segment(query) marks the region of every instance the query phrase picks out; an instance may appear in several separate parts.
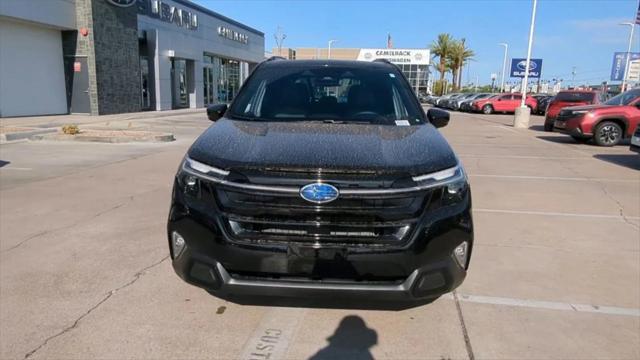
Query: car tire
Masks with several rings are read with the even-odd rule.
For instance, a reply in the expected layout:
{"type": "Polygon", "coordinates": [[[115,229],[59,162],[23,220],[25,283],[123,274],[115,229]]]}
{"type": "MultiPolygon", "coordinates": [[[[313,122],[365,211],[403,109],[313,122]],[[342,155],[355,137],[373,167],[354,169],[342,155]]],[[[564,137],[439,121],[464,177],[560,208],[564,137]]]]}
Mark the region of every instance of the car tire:
{"type": "Polygon", "coordinates": [[[617,145],[620,141],[622,139],[623,133],[622,127],[618,124],[614,122],[610,121],[604,121],[597,125],[596,129],[594,133],[594,142],[599,146],[604,146],[608,147],[617,145]]]}
{"type": "Polygon", "coordinates": [[[493,107],[490,105],[484,105],[482,109],[482,112],[485,114],[492,114],[493,112],[493,107]]]}
{"type": "Polygon", "coordinates": [[[548,132],[552,132],[554,128],[554,123],[552,122],[545,122],[544,125],[544,131],[548,132]]]}

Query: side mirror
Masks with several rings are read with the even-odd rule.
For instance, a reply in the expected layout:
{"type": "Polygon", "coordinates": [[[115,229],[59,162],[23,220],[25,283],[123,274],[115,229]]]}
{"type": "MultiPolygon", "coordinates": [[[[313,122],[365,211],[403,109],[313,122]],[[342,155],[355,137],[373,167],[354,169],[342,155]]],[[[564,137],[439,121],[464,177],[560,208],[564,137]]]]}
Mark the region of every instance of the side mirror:
{"type": "Polygon", "coordinates": [[[443,127],[447,125],[450,119],[450,115],[448,112],[438,109],[437,109],[431,108],[433,109],[429,109],[427,113],[427,117],[431,124],[437,128],[439,128],[443,127]]]}
{"type": "Polygon", "coordinates": [[[216,121],[224,116],[225,113],[229,105],[225,104],[216,104],[208,107],[207,108],[207,115],[208,119],[212,121],[216,121]]]}

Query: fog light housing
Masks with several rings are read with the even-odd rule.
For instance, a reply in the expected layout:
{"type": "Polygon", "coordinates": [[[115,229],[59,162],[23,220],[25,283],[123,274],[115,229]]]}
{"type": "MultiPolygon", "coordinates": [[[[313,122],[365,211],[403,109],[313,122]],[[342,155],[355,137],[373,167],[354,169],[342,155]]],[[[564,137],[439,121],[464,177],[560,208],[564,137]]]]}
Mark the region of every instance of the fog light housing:
{"type": "Polygon", "coordinates": [[[466,265],[468,256],[468,244],[465,240],[453,250],[453,255],[459,266],[463,268],[464,269],[466,265]]]}
{"type": "Polygon", "coordinates": [[[186,243],[184,239],[178,232],[174,231],[173,230],[171,237],[171,242],[173,254],[174,259],[180,256],[184,249],[186,245],[186,243]]]}

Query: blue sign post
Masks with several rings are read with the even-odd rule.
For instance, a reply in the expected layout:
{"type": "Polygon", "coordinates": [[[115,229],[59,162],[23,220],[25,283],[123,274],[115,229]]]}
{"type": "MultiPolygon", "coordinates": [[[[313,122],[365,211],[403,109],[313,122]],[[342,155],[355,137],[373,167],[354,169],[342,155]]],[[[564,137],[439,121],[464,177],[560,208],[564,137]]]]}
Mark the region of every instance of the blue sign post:
{"type": "MultiPolygon", "coordinates": [[[[511,64],[510,77],[523,78],[525,77],[526,65],[526,58],[511,58],[511,64]]],[[[540,78],[542,69],[542,59],[530,59],[528,74],[528,78],[540,78]]]]}
{"type": "MultiPolygon", "coordinates": [[[[626,70],[627,61],[626,60],[626,52],[615,52],[614,54],[612,67],[611,72],[610,81],[623,81],[626,70]]],[[[632,52],[630,54],[629,63],[636,60],[640,59],[640,53],[632,52]]]]}

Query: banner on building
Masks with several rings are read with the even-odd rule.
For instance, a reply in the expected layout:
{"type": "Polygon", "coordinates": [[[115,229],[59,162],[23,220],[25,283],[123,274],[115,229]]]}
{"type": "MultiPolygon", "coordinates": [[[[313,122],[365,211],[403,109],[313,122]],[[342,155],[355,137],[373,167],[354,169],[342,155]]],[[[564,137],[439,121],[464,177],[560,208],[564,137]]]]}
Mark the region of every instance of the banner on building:
{"type": "MultiPolygon", "coordinates": [[[[622,81],[624,78],[624,73],[625,75],[627,61],[626,60],[626,52],[615,52],[614,54],[611,72],[610,80],[615,81],[622,81]]],[[[635,52],[630,53],[628,79],[632,81],[640,81],[640,53],[635,52]]]]}

